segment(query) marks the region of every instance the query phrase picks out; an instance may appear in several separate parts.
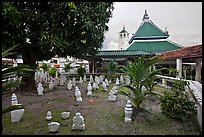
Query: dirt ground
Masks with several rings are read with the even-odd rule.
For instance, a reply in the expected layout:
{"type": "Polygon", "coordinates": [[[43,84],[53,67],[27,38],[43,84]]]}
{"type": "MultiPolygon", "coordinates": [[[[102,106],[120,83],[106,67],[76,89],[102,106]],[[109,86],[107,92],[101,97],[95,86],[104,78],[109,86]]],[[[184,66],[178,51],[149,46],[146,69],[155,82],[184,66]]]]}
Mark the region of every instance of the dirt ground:
{"type": "MultiPolygon", "coordinates": [[[[38,122],[38,115],[43,113],[44,119],[48,110],[52,112],[57,111],[71,111],[72,118],[76,112],[80,112],[85,119],[90,119],[90,124],[86,123],[94,128],[92,121],[93,120],[97,121],[97,131],[94,132],[90,131],[85,134],[116,134],[116,133],[108,132],[104,127],[108,125],[111,129],[118,134],[133,134],[137,135],[141,133],[140,129],[136,129],[135,127],[127,125],[124,121],[124,114],[120,115],[120,119],[114,119],[122,122],[115,124],[110,117],[113,115],[119,115],[118,112],[124,112],[125,102],[126,102],[125,97],[119,94],[117,96],[117,102],[112,102],[108,101],[108,94],[113,85],[108,86],[108,91],[102,91],[98,92],[93,90],[93,96],[87,96],[87,89],[88,81],[81,86],[78,82],[77,84],[82,94],[83,102],[77,102],[74,95],[75,91],[73,86],[71,90],[68,90],[66,85],[62,86],[58,86],[57,89],[50,90],[46,87],[43,95],[37,95],[37,91],[25,91],[27,92],[19,91],[15,91],[19,103],[26,106],[26,111],[32,112],[32,113],[36,118],[36,122],[38,122]],[[90,99],[92,99],[94,103],[90,103],[90,99]],[[103,120],[97,120],[102,118],[103,116],[103,120]],[[126,130],[122,129],[126,126],[126,130]]],[[[146,110],[150,111],[149,117],[154,119],[154,114],[161,113],[160,104],[158,98],[155,96],[147,100],[142,105],[146,110]]],[[[8,107],[11,103],[11,93],[2,93],[2,108],[8,107]]],[[[145,122],[145,116],[141,113],[136,116],[133,120],[134,122],[142,124],[145,122]]],[[[62,126],[65,123],[61,123],[62,126]]],[[[40,134],[42,133],[37,133],[40,134]]]]}

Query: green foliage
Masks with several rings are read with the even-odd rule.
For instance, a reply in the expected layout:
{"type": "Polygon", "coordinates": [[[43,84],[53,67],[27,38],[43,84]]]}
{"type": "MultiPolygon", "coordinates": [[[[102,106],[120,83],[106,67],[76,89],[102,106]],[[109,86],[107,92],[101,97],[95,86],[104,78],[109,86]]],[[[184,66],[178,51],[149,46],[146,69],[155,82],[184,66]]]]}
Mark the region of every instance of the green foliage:
{"type": "Polygon", "coordinates": [[[129,62],[128,66],[125,69],[124,67],[124,72],[130,77],[132,81],[131,85],[122,85],[118,93],[128,96],[131,101],[132,101],[132,105],[136,108],[139,108],[141,104],[148,94],[154,94],[152,91],[153,87],[156,85],[155,80],[156,79],[155,75],[160,73],[161,71],[162,70],[166,68],[158,69],[158,70],[153,68],[154,65],[158,63],[162,63],[164,61],[161,59],[157,58],[145,59],[144,57],[140,57],[142,58],[139,58],[133,62],[129,62]],[[122,87],[128,88],[130,90],[121,90],[122,87]],[[141,89],[143,88],[144,86],[146,90],[141,89]]]}
{"type": "Polygon", "coordinates": [[[107,78],[112,80],[113,81],[114,80],[116,76],[115,75],[118,71],[118,73],[121,72],[122,72],[123,67],[113,60],[112,60],[105,65],[107,73],[106,76],[107,74],[107,78]]]}
{"type": "Polygon", "coordinates": [[[15,104],[17,105],[12,105],[8,107],[3,109],[2,112],[2,114],[4,114],[8,112],[10,112],[14,110],[21,109],[25,109],[25,106],[21,104],[15,104]]]}
{"type": "Polygon", "coordinates": [[[82,79],[85,73],[85,70],[82,66],[81,64],[79,68],[77,68],[77,73],[79,78],[82,77],[82,79]]]}
{"type": "Polygon", "coordinates": [[[187,120],[189,117],[196,113],[195,103],[192,101],[190,101],[189,97],[186,91],[185,92],[185,87],[188,83],[185,81],[181,79],[176,81],[175,81],[173,85],[172,90],[171,92],[164,92],[164,95],[160,97],[161,105],[162,113],[163,113],[167,116],[171,118],[177,119],[183,121],[187,120]]]}
{"type": "MultiPolygon", "coordinates": [[[[14,66],[9,66],[6,64],[2,62],[2,91],[4,91],[8,90],[12,88],[15,88],[22,84],[20,78],[21,76],[25,76],[30,74],[30,72],[34,72],[33,68],[32,70],[28,65],[20,65],[13,67],[14,66]]],[[[7,49],[3,49],[2,52],[2,58],[5,57],[9,56],[10,55],[15,54],[16,53],[12,51],[17,47],[15,46],[12,47],[7,49]]]]}
{"type": "Polygon", "coordinates": [[[48,71],[49,69],[48,65],[44,63],[38,67],[41,68],[45,71],[48,71]]]}
{"type": "Polygon", "coordinates": [[[49,72],[49,76],[55,77],[56,75],[57,69],[55,67],[51,67],[53,68],[50,68],[49,72]]]}
{"type": "Polygon", "coordinates": [[[69,64],[64,64],[64,68],[62,68],[66,71],[64,72],[68,72],[71,68],[70,64],[72,63],[67,63],[69,64]]]}

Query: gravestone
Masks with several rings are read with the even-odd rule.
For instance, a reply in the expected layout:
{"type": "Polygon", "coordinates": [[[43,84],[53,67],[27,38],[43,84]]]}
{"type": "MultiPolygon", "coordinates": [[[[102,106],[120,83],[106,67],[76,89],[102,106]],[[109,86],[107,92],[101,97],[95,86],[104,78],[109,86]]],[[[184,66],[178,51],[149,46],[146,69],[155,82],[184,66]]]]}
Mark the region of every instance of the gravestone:
{"type": "Polygon", "coordinates": [[[72,130],[85,130],[84,118],[83,117],[81,114],[82,113],[77,112],[74,117],[73,120],[72,130]]]}
{"type": "Polygon", "coordinates": [[[122,74],[120,77],[120,83],[123,84],[124,83],[124,79],[122,74]]]}
{"type": "Polygon", "coordinates": [[[44,88],[43,87],[41,83],[39,83],[37,89],[38,95],[42,95],[43,93],[44,88]]]}
{"type": "Polygon", "coordinates": [[[109,83],[107,79],[103,80],[105,81],[107,88],[109,85],[109,83]]]}
{"type": "MultiPolygon", "coordinates": [[[[25,109],[18,109],[16,110],[12,110],[11,113],[11,122],[18,122],[22,119],[25,109]]],[[[13,105],[18,105],[18,102],[17,97],[15,93],[12,94],[11,103],[13,105]]]]}
{"type": "Polygon", "coordinates": [[[59,128],[60,124],[61,123],[55,122],[50,122],[52,123],[48,123],[48,128],[50,132],[57,132],[59,128]]]}
{"type": "Polygon", "coordinates": [[[74,76],[72,79],[72,82],[73,86],[76,86],[76,80],[74,76]]]}
{"type": "Polygon", "coordinates": [[[94,76],[90,75],[90,82],[93,83],[93,77],[94,76]]]}
{"type": "Polygon", "coordinates": [[[116,82],[115,84],[117,87],[120,83],[118,78],[116,78],[116,82]]]}
{"type": "Polygon", "coordinates": [[[128,76],[126,77],[125,78],[125,83],[126,85],[130,85],[130,77],[128,76]]]}
{"type": "Polygon", "coordinates": [[[61,73],[60,84],[60,86],[63,86],[65,83],[66,79],[63,73],[61,73]]]}
{"type": "Polygon", "coordinates": [[[116,86],[113,86],[112,88],[113,94],[117,94],[117,90],[116,86]]]}
{"type": "Polygon", "coordinates": [[[46,116],[46,120],[51,120],[52,117],[51,112],[52,111],[48,111],[46,116]]]}
{"type": "Polygon", "coordinates": [[[72,89],[72,81],[70,79],[67,85],[67,89],[70,90],[72,89]]]}
{"type": "Polygon", "coordinates": [[[75,94],[76,100],[77,102],[81,102],[82,100],[81,93],[78,87],[76,85],[75,90],[75,94]]]}
{"type": "Polygon", "coordinates": [[[79,82],[82,86],[83,83],[83,80],[81,76],[79,82]]]}
{"type": "Polygon", "coordinates": [[[54,88],[54,84],[52,78],[51,79],[51,80],[49,84],[49,90],[52,90],[54,88]]]}
{"type": "Polygon", "coordinates": [[[68,119],[70,115],[70,112],[63,112],[62,111],[61,116],[63,119],[68,119]]]}
{"type": "Polygon", "coordinates": [[[106,83],[103,81],[102,80],[102,85],[103,89],[107,91],[106,83]]]}
{"type": "Polygon", "coordinates": [[[86,81],[87,81],[86,75],[84,74],[83,80],[86,81]]]}
{"type": "Polygon", "coordinates": [[[130,123],[132,121],[132,117],[131,119],[133,111],[131,102],[132,101],[128,100],[125,107],[125,117],[124,121],[128,123],[130,123]]]}
{"type": "Polygon", "coordinates": [[[92,87],[90,81],[87,87],[87,91],[88,89],[87,95],[90,96],[92,95],[92,87]]]}
{"type": "Polygon", "coordinates": [[[112,90],[111,90],[109,94],[108,99],[110,101],[116,101],[116,94],[115,96],[112,90]]]}

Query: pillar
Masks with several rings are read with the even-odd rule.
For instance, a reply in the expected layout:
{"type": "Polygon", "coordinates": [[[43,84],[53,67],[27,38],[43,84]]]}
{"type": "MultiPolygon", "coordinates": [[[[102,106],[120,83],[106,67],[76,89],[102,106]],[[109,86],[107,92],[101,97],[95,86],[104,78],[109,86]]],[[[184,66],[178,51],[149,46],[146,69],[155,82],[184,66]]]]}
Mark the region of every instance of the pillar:
{"type": "Polygon", "coordinates": [[[176,59],[176,69],[177,69],[179,73],[177,77],[177,78],[181,78],[182,76],[182,58],[178,58],[180,59],[176,59]]]}
{"type": "Polygon", "coordinates": [[[195,72],[195,81],[201,82],[201,58],[197,59],[195,61],[196,64],[195,67],[196,74],[195,72]]]}
{"type": "Polygon", "coordinates": [[[92,60],[92,73],[94,73],[94,70],[95,66],[94,68],[95,62],[96,61],[92,60]]]}

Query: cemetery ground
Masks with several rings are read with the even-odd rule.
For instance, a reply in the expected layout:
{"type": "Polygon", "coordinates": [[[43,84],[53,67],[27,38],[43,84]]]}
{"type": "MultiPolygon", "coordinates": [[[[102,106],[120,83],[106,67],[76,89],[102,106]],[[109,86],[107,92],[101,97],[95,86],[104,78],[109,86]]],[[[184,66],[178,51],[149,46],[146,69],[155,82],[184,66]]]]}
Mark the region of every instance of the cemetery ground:
{"type": "MultiPolygon", "coordinates": [[[[154,95],[149,96],[148,99],[143,102],[142,107],[145,109],[141,109],[133,118],[133,121],[130,123],[125,123],[124,120],[125,115],[124,111],[125,103],[125,97],[117,93],[117,100],[113,102],[108,101],[108,94],[113,85],[112,83],[108,88],[108,91],[103,91],[101,85],[99,90],[93,90],[93,96],[87,96],[87,88],[88,82],[86,81],[83,85],[77,84],[82,94],[83,102],[76,102],[76,98],[74,95],[74,87],[70,90],[68,90],[66,85],[62,86],[59,86],[55,89],[49,91],[47,87],[45,89],[42,96],[37,95],[37,91],[16,91],[17,98],[19,103],[26,106],[25,111],[23,117],[20,122],[15,123],[11,123],[10,113],[7,113],[2,116],[3,135],[197,135],[201,134],[197,120],[196,116],[189,119],[185,122],[181,122],[177,120],[169,118],[162,114],[160,107],[160,102],[158,97],[154,95]],[[71,127],[73,118],[76,112],[80,112],[85,120],[85,131],[73,131],[71,127]],[[48,123],[55,122],[61,123],[57,133],[50,133],[48,129],[48,123]],[[66,111],[70,111],[70,118],[63,120],[60,113],[66,111]],[[45,121],[46,113],[50,110],[52,114],[52,119],[49,121],[45,121]],[[91,98],[94,102],[89,102],[91,98]]],[[[8,107],[11,103],[11,93],[7,92],[2,94],[2,108],[8,107]]],[[[165,90],[159,86],[155,86],[154,91],[161,92],[165,90]]]]}

